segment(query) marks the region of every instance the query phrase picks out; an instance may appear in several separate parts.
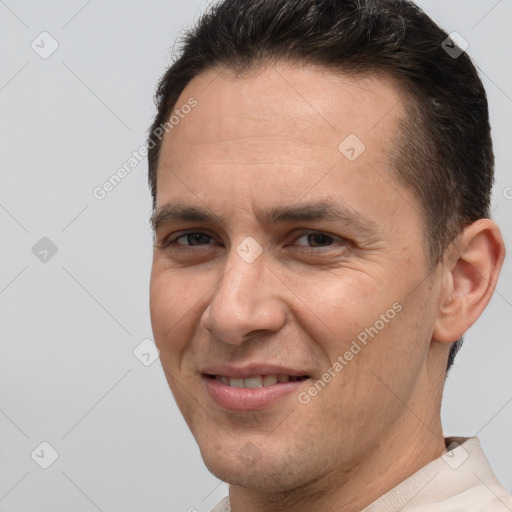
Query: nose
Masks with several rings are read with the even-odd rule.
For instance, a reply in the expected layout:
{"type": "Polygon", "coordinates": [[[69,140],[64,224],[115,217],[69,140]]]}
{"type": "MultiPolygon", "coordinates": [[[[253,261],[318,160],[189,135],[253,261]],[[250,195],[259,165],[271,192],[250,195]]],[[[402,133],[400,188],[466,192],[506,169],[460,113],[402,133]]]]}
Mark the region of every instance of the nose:
{"type": "Polygon", "coordinates": [[[279,298],[279,290],[283,285],[266,265],[265,258],[263,254],[253,262],[249,263],[245,261],[234,251],[228,258],[222,276],[215,289],[214,294],[201,319],[201,325],[217,340],[232,345],[240,345],[249,339],[253,339],[255,335],[268,334],[278,332],[284,325],[286,321],[286,310],[285,305],[279,298]]]}

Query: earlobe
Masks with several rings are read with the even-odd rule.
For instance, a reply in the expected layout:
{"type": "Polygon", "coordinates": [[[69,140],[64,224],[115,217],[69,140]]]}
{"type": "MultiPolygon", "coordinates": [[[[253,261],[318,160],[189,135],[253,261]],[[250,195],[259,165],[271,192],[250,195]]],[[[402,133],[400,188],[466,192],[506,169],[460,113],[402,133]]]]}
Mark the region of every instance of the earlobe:
{"type": "Polygon", "coordinates": [[[440,342],[451,343],[461,338],[468,329],[474,324],[487,305],[494,292],[505,254],[504,243],[499,229],[495,222],[489,219],[481,219],[466,227],[448,251],[444,264],[444,273],[439,308],[439,314],[433,334],[433,339],[440,342]]]}

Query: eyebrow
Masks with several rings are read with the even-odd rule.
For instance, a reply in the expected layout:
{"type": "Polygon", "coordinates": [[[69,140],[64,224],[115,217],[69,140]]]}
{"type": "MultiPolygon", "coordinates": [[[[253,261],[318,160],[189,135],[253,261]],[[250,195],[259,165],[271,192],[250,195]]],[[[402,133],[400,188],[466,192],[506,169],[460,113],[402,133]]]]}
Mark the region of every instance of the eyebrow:
{"type": "MultiPolygon", "coordinates": [[[[299,203],[294,205],[274,207],[262,213],[259,217],[263,223],[269,226],[300,221],[322,221],[340,222],[353,227],[358,231],[371,236],[378,232],[378,226],[376,222],[364,216],[350,207],[326,202],[317,202],[313,203],[299,203]]],[[[226,223],[221,217],[212,214],[209,210],[179,203],[168,203],[155,211],[151,217],[150,221],[155,232],[163,224],[173,222],[199,222],[210,223],[216,222],[226,223]]]]}
{"type": "Polygon", "coordinates": [[[155,211],[151,216],[150,223],[155,231],[163,224],[173,222],[185,221],[192,222],[212,222],[215,218],[209,211],[179,203],[172,204],[168,203],[155,211]]]}

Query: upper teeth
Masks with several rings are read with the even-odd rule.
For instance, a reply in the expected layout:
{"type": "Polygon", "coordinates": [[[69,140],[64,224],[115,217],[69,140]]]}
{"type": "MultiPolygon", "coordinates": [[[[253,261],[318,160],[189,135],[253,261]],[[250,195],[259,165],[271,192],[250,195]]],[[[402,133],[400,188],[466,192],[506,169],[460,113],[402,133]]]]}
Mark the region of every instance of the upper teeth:
{"type": "Polygon", "coordinates": [[[286,375],[272,375],[256,376],[248,378],[234,378],[216,375],[215,379],[234,388],[259,388],[265,386],[270,386],[278,383],[284,383],[298,380],[298,377],[286,375]]]}

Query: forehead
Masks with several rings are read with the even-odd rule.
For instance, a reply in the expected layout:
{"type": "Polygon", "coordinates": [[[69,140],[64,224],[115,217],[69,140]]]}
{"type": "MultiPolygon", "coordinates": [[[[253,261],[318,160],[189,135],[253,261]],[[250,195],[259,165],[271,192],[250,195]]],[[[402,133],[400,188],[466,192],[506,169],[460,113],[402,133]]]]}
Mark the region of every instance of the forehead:
{"type": "Polygon", "coordinates": [[[304,67],[276,65],[259,68],[240,75],[224,69],[212,68],[195,77],[182,93],[175,107],[175,112],[193,99],[198,104],[192,109],[184,108],[179,121],[164,137],[159,160],[157,183],[157,208],[168,202],[187,197],[197,205],[203,201],[220,208],[241,206],[235,199],[244,197],[242,208],[257,197],[258,207],[274,207],[276,200],[289,204],[309,194],[327,195],[339,191],[344,202],[351,196],[352,205],[372,199],[370,189],[379,190],[380,196],[396,196],[396,188],[385,184],[391,179],[389,156],[395,144],[399,120],[404,114],[401,89],[390,79],[379,76],[355,76],[337,73],[316,66],[304,67]]]}
{"type": "Polygon", "coordinates": [[[302,67],[280,64],[255,68],[239,75],[225,68],[212,68],[196,76],[183,91],[176,105],[177,109],[193,97],[199,102],[190,119],[175,127],[173,134],[180,132],[181,139],[192,139],[195,144],[208,143],[213,134],[219,143],[223,139],[231,143],[242,135],[284,135],[282,130],[293,128],[293,137],[310,142],[314,140],[337,140],[349,130],[371,143],[382,134],[390,135],[396,127],[396,119],[405,114],[402,102],[402,92],[396,81],[383,76],[371,75],[357,76],[334,72],[326,68],[317,66],[302,67]],[[199,121],[202,127],[199,131],[194,121],[199,121]]]}

